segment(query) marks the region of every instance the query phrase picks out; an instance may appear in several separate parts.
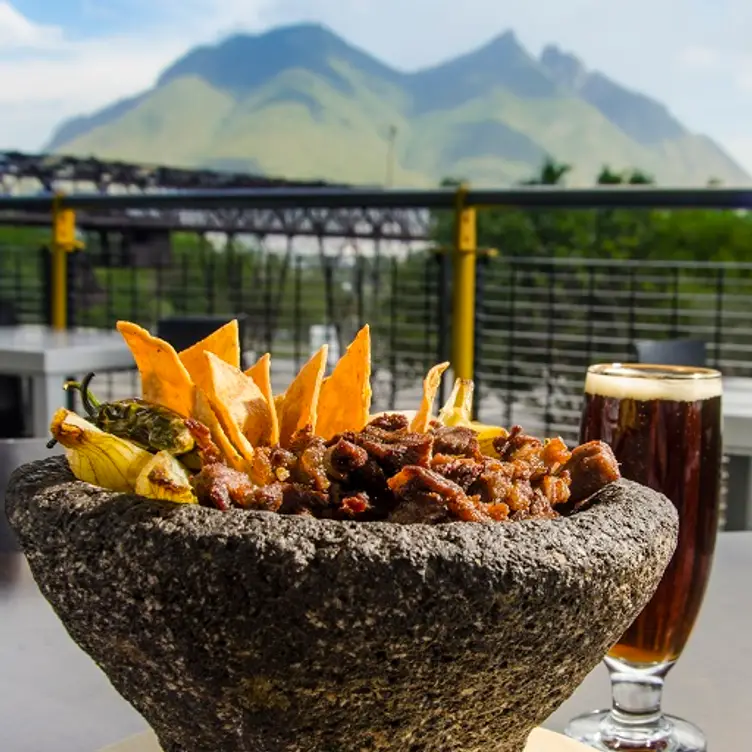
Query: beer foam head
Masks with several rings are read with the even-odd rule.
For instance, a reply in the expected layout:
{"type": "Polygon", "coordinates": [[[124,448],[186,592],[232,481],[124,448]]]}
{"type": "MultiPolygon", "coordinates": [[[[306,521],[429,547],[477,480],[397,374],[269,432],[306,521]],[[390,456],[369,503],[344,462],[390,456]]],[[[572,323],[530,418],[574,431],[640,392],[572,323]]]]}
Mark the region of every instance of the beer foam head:
{"type": "Polygon", "coordinates": [[[584,390],[588,394],[618,399],[633,399],[641,401],[659,400],[683,402],[699,401],[722,396],[722,381],[719,372],[710,369],[690,368],[675,366],[647,366],[614,363],[616,364],[592,366],[588,371],[584,390]]]}

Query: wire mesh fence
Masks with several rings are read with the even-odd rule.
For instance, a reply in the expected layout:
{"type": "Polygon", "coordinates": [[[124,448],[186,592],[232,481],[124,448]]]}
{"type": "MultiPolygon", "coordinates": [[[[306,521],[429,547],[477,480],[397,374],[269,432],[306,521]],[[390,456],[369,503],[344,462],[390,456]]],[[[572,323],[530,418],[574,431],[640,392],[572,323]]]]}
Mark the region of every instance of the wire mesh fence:
{"type": "MultiPolygon", "coordinates": [[[[436,325],[439,306],[446,303],[438,292],[442,260],[424,243],[374,239],[368,242],[351,237],[269,236],[219,237],[175,232],[166,253],[154,252],[138,259],[123,256],[122,247],[95,235],[87,239],[87,250],[71,255],[69,322],[74,326],[112,328],[119,319],[127,319],[158,333],[160,321],[170,318],[226,315],[243,317],[244,358],[249,364],[266,352],[272,353],[274,390],[282,392],[306,360],[325,342],[329,344],[329,366],[333,365],[362,325],[368,323],[372,331],[374,410],[417,407],[424,372],[435,362],[442,337],[436,325]]],[[[105,374],[98,380],[105,397],[122,397],[138,393],[136,373],[105,374]]]]}
{"type": "Polygon", "coordinates": [[[20,238],[12,236],[0,239],[0,324],[6,325],[43,323],[47,322],[49,302],[46,283],[48,254],[44,246],[45,239],[36,237],[33,233],[22,233],[20,238]]]}
{"type": "MultiPolygon", "coordinates": [[[[330,364],[342,353],[358,328],[367,322],[372,328],[374,409],[414,408],[420,397],[421,379],[431,365],[450,356],[451,269],[448,258],[428,242],[305,235],[233,235],[172,232],[162,246],[146,246],[136,253],[112,233],[88,233],[85,250],[69,256],[69,323],[73,326],[112,328],[119,319],[129,319],[155,332],[160,320],[172,317],[225,314],[245,317],[243,349],[249,362],[265,352],[273,353],[275,388],[281,390],[321,343],[330,343],[330,364]]],[[[478,418],[486,422],[523,425],[526,429],[575,438],[584,376],[590,362],[633,360],[638,341],[689,338],[705,343],[708,362],[730,376],[752,376],[752,330],[748,325],[748,302],[752,289],[752,264],[613,260],[578,257],[530,258],[501,255],[480,260],[477,281],[475,370],[478,418]]],[[[9,323],[44,323],[49,318],[48,257],[43,229],[21,228],[0,240],[0,305],[9,323]]],[[[105,396],[123,396],[137,392],[135,373],[107,375],[105,396]]]]}
{"type": "Polygon", "coordinates": [[[479,415],[484,421],[521,424],[547,434],[556,433],[570,439],[576,438],[585,372],[590,363],[635,361],[637,343],[648,340],[687,339],[705,343],[708,365],[718,367],[728,376],[752,376],[752,330],[748,325],[748,303],[752,289],[752,265],[733,264],[609,261],[582,258],[550,259],[493,258],[483,266],[483,296],[477,308],[478,342],[476,370],[480,386],[479,415]]]}

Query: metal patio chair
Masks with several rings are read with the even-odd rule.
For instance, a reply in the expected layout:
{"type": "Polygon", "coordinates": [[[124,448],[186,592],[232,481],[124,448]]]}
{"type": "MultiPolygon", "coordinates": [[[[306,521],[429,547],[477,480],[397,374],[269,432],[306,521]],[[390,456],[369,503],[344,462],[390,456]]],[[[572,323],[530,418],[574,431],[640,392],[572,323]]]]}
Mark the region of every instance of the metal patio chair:
{"type": "Polygon", "coordinates": [[[634,352],[636,363],[648,363],[660,365],[671,365],[705,367],[707,362],[706,344],[703,340],[687,339],[669,339],[665,340],[640,340],[635,343],[634,352]]]}
{"type": "Polygon", "coordinates": [[[195,315],[179,315],[163,318],[158,321],[156,335],[170,343],[178,352],[191,346],[204,338],[223,325],[234,319],[238,319],[239,333],[241,348],[241,368],[247,368],[243,351],[248,317],[244,314],[197,314],[195,315]]]}

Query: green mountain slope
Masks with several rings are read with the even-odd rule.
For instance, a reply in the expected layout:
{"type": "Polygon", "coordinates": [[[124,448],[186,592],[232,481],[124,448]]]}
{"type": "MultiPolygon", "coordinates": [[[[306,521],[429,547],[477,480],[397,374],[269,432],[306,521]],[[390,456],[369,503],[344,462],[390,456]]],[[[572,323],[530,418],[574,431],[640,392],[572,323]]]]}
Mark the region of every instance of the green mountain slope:
{"type": "Polygon", "coordinates": [[[688,132],[661,104],[587,70],[576,58],[549,46],[537,60],[521,46],[513,33],[507,32],[472,53],[416,73],[400,73],[354,47],[319,25],[303,25],[277,29],[261,35],[236,35],[214,47],[196,48],[163,72],[153,89],[92,114],[64,123],[53,136],[47,149],[61,153],[188,166],[240,169],[288,178],[317,178],[360,184],[382,184],[390,170],[397,186],[430,186],[447,176],[466,177],[478,185],[501,185],[529,177],[547,155],[575,166],[570,183],[589,184],[605,163],[614,169],[637,168],[653,174],[662,184],[697,185],[714,178],[729,184],[749,184],[750,178],[713,140],[688,132]],[[390,134],[394,136],[394,163],[388,166],[390,134]]]}

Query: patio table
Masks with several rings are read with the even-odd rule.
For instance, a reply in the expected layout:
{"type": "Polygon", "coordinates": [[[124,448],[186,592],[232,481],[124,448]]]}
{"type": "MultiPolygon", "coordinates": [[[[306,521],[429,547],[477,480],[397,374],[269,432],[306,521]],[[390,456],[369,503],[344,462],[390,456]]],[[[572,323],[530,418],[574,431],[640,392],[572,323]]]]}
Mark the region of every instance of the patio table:
{"type": "MultiPolygon", "coordinates": [[[[92,661],[72,641],[35,586],[22,555],[0,553],[0,749],[9,752],[94,752],[147,729],[143,719],[118,695],[92,661]]],[[[700,725],[709,737],[711,752],[736,752],[747,747],[749,709],[752,699],[749,677],[752,673],[752,652],[745,646],[752,617],[752,592],[748,582],[752,564],[752,532],[721,533],[707,596],[695,631],[685,651],[668,678],[665,701],[665,710],[687,717],[700,725]]],[[[542,725],[561,732],[571,716],[609,704],[609,693],[606,670],[599,665],[567,702],[542,725]]]]}
{"type": "Polygon", "coordinates": [[[122,337],[117,331],[92,329],[56,330],[43,325],[0,326],[0,374],[28,378],[31,382],[31,431],[34,437],[48,436],[50,420],[55,410],[65,403],[62,385],[67,377],[93,371],[98,372],[134,368],[133,358],[122,337]]]}

